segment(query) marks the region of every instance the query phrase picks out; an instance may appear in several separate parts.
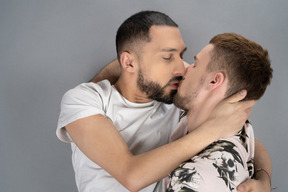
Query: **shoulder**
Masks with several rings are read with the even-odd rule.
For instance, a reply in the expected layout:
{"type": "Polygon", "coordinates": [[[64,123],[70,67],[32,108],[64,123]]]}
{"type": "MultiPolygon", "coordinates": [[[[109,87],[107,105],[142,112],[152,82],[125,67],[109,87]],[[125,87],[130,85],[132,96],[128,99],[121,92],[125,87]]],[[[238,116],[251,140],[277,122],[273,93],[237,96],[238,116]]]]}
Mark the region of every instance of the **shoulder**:
{"type": "Polygon", "coordinates": [[[98,83],[88,82],[90,83],[83,83],[69,90],[64,94],[62,99],[62,103],[64,103],[69,102],[67,103],[73,102],[77,102],[75,101],[82,102],[89,101],[90,99],[103,98],[106,96],[110,95],[112,88],[111,84],[106,80],[105,80],[98,83]]]}
{"type": "Polygon", "coordinates": [[[109,81],[108,80],[104,80],[97,83],[91,82],[87,83],[83,83],[67,91],[64,96],[67,95],[80,94],[78,95],[85,94],[100,94],[98,93],[104,94],[110,92],[111,92],[112,87],[109,81]]]}
{"type": "Polygon", "coordinates": [[[90,83],[83,83],[72,89],[66,92],[63,97],[61,102],[61,106],[56,133],[59,139],[65,142],[73,142],[66,131],[65,126],[68,124],[81,118],[87,117],[92,115],[99,114],[105,115],[105,107],[108,102],[110,93],[112,89],[109,81],[103,81],[96,84],[92,82],[90,83]]]}

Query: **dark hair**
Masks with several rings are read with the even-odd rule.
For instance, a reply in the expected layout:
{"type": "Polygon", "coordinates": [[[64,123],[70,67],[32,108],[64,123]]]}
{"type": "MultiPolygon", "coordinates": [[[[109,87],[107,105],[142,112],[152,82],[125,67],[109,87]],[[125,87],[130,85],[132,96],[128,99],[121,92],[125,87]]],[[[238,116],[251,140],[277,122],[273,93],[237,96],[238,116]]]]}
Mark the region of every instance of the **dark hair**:
{"type": "Polygon", "coordinates": [[[210,63],[208,64],[207,69],[211,71],[221,70],[226,72],[229,80],[226,96],[229,96],[233,94],[242,89],[247,89],[247,95],[244,100],[249,100],[251,99],[256,100],[260,99],[263,95],[267,87],[270,83],[272,76],[273,69],[271,67],[268,51],[258,44],[240,35],[233,33],[225,33],[214,36],[210,41],[210,44],[215,45],[212,51],[210,63]]]}
{"type": "Polygon", "coordinates": [[[121,53],[126,50],[125,49],[124,47],[132,45],[140,43],[143,41],[148,42],[150,41],[149,31],[150,29],[153,25],[164,26],[169,26],[178,27],[178,26],[170,17],[163,13],[155,11],[142,11],[133,15],[124,21],[118,29],[116,36],[116,46],[117,56],[118,60],[119,60],[121,53]]]}

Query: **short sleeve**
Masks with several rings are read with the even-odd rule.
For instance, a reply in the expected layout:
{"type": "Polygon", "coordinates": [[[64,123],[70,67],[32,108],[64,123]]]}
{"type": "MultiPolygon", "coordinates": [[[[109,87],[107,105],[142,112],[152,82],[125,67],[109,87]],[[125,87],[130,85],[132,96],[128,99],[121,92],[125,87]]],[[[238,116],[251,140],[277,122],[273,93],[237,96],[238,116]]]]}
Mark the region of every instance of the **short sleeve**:
{"type": "Polygon", "coordinates": [[[64,142],[72,142],[72,141],[65,128],[66,125],[79,119],[82,118],[97,114],[105,115],[105,102],[106,104],[105,98],[107,98],[107,93],[109,96],[110,90],[106,88],[111,86],[109,82],[100,83],[99,85],[91,82],[92,83],[84,83],[66,92],[62,98],[61,103],[61,108],[57,127],[56,134],[59,139],[64,142]]]}

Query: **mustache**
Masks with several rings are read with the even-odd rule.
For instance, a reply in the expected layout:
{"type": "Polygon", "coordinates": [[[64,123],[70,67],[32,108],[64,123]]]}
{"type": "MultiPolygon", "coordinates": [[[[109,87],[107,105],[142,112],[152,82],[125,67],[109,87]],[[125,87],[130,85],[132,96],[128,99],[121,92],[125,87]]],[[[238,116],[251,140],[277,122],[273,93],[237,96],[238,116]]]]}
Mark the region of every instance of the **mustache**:
{"type": "Polygon", "coordinates": [[[168,86],[169,86],[170,83],[174,81],[181,81],[185,79],[183,76],[176,76],[172,78],[168,81],[168,83],[162,88],[164,88],[168,86]]]}
{"type": "Polygon", "coordinates": [[[172,78],[171,78],[168,83],[168,84],[174,81],[180,81],[186,79],[182,76],[176,76],[172,78]]]}

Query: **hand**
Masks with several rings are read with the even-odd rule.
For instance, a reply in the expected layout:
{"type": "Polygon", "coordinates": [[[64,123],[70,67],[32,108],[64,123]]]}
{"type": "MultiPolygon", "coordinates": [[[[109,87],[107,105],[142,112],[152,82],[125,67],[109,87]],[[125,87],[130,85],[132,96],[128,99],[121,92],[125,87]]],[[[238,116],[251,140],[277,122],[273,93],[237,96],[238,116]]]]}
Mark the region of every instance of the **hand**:
{"type": "Polygon", "coordinates": [[[249,116],[253,106],[255,105],[255,101],[254,100],[244,101],[240,101],[246,96],[247,92],[248,91],[242,90],[241,92],[237,93],[226,99],[220,102],[214,109],[211,114],[210,118],[213,122],[215,131],[212,131],[220,137],[229,137],[234,135],[241,130],[242,127],[249,116]]]}
{"type": "Polygon", "coordinates": [[[121,68],[119,63],[117,59],[115,59],[107,65],[97,74],[93,78],[90,82],[98,83],[98,82],[103,80],[106,79],[111,83],[111,85],[115,84],[119,78],[121,73],[121,68]]]}
{"type": "Polygon", "coordinates": [[[252,179],[248,179],[248,180],[240,184],[237,188],[238,191],[241,192],[269,192],[271,191],[269,182],[267,186],[267,184],[262,182],[259,180],[252,179]]]}

